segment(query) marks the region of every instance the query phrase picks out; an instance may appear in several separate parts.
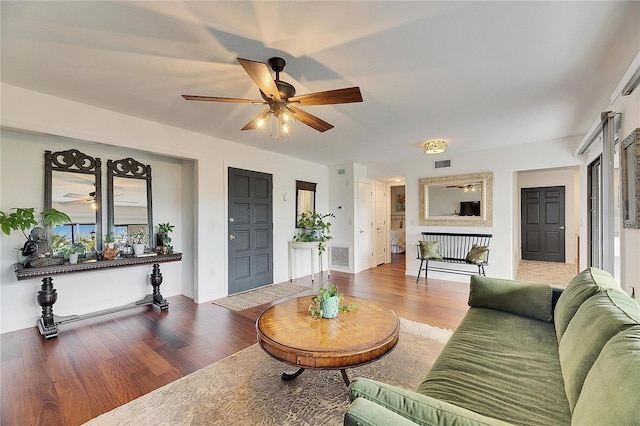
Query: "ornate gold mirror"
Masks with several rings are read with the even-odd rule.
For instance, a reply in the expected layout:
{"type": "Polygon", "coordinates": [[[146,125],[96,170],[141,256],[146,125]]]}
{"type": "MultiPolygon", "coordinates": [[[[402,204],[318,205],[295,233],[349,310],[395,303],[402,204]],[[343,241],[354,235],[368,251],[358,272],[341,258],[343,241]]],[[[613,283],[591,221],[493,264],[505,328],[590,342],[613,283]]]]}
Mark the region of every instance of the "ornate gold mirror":
{"type": "Polygon", "coordinates": [[[433,225],[446,226],[492,226],[493,216],[493,172],[463,174],[419,179],[419,224],[423,226],[433,225]]]}

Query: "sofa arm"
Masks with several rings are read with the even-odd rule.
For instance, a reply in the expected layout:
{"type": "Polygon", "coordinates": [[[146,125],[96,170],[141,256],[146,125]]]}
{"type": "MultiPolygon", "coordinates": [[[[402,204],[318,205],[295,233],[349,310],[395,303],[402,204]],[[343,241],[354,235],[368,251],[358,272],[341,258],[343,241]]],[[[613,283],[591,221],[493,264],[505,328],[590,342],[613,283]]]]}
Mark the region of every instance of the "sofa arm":
{"type": "Polygon", "coordinates": [[[446,402],[417,393],[379,382],[368,379],[359,378],[351,383],[349,390],[349,397],[352,402],[345,415],[345,424],[372,425],[400,424],[439,425],[508,425],[503,422],[446,402]],[[401,422],[384,423],[388,420],[394,420],[399,418],[388,413],[389,411],[405,419],[401,422]],[[377,410],[369,412],[369,408],[375,405],[382,407],[385,411],[377,410]],[[367,399],[369,402],[358,402],[358,400],[367,399]]]}
{"type": "Polygon", "coordinates": [[[357,398],[349,407],[344,417],[344,426],[417,426],[415,423],[384,407],[364,398],[357,398]]]}
{"type": "Polygon", "coordinates": [[[470,282],[469,306],[475,307],[488,308],[507,312],[548,322],[553,322],[553,293],[551,285],[529,283],[527,282],[473,275],[470,282]]]}

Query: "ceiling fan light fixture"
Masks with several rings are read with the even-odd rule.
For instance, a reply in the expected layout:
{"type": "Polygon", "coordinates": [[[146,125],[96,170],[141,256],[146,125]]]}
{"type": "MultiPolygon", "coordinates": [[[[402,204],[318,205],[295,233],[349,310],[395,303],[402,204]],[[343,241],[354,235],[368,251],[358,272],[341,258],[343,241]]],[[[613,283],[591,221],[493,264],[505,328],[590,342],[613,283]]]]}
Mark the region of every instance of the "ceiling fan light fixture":
{"type": "Polygon", "coordinates": [[[447,148],[447,141],[442,139],[435,139],[431,140],[425,141],[423,146],[425,154],[437,154],[445,152],[447,148]]]}

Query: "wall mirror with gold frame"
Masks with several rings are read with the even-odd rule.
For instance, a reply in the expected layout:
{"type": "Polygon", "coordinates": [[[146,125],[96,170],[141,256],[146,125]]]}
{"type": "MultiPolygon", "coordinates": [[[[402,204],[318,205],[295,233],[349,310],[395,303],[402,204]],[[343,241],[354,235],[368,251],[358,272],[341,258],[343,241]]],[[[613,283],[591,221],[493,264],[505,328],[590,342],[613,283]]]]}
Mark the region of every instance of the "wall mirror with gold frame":
{"type": "Polygon", "coordinates": [[[626,228],[640,229],[640,128],[636,128],[622,143],[621,158],[621,192],[623,227],[626,228]]]}
{"type": "Polygon", "coordinates": [[[487,172],[479,173],[423,178],[419,178],[419,225],[424,226],[493,226],[493,172],[487,172]]]}

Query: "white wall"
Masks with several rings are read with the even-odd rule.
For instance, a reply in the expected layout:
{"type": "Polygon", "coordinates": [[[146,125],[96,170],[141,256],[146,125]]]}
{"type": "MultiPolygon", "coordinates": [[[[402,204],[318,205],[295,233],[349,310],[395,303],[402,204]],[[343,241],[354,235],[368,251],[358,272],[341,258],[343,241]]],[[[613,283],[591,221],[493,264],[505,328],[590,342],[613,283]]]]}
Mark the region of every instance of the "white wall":
{"type": "MultiPolygon", "coordinates": [[[[193,283],[184,283],[191,278],[180,274],[181,265],[161,266],[165,282],[174,281],[189,296],[191,292],[197,302],[205,302],[227,295],[227,167],[234,167],[273,174],[274,212],[274,283],[288,280],[288,257],[287,242],[295,234],[295,179],[318,183],[317,210],[328,211],[328,170],[325,166],[257,149],[51,96],[2,83],[2,113],[0,124],[5,127],[56,135],[106,145],[128,148],[185,160],[192,165],[177,172],[177,179],[182,180],[180,197],[185,204],[174,213],[184,221],[188,216],[194,216],[193,229],[187,224],[180,232],[193,231],[183,237],[181,250],[193,259],[193,283]],[[193,195],[183,193],[186,186],[194,188],[193,195]]],[[[113,287],[115,282],[145,279],[149,272],[141,266],[105,272],[91,272],[58,276],[53,280],[60,293],[64,286],[70,286],[75,298],[60,297],[53,310],[57,314],[92,312],[102,308],[94,296],[85,298],[88,283],[98,289],[110,288],[109,307],[128,303],[135,300],[132,294],[113,287]]],[[[15,275],[5,273],[14,261],[15,252],[9,248],[16,245],[16,241],[7,241],[3,235],[0,250],[2,269],[0,288],[2,308],[0,331],[5,332],[34,325],[41,311],[35,300],[39,280],[16,281],[15,275]]],[[[16,205],[41,205],[44,196],[42,187],[31,193],[23,191],[18,199],[12,189],[16,184],[16,177],[6,175],[4,164],[19,164],[25,160],[22,154],[5,152],[3,140],[0,152],[3,167],[0,184],[0,209],[4,211],[16,205]]],[[[41,182],[42,162],[32,171],[23,170],[21,176],[37,185],[41,182]]],[[[154,222],[166,221],[166,215],[156,207],[154,197],[154,222]]],[[[300,262],[297,269],[300,275],[307,275],[310,269],[300,262]]],[[[154,186],[157,175],[154,169],[154,186]]]]}
{"type": "MultiPolygon", "coordinates": [[[[518,250],[518,243],[513,237],[519,227],[517,211],[519,203],[517,180],[514,174],[518,171],[579,165],[581,160],[573,156],[573,150],[579,141],[578,137],[565,139],[537,142],[453,156],[442,154],[436,159],[451,159],[452,167],[444,169],[433,169],[433,158],[425,156],[411,162],[381,165],[369,168],[369,177],[374,179],[378,177],[405,175],[406,184],[406,220],[407,224],[406,237],[408,247],[419,240],[423,231],[446,232],[489,233],[494,236],[490,244],[491,250],[487,274],[496,277],[513,278],[516,272],[514,258],[514,252],[518,250]],[[462,227],[418,226],[418,178],[485,172],[494,172],[493,205],[493,227],[462,227]]],[[[411,256],[406,256],[406,274],[416,275],[420,263],[411,256]]],[[[451,280],[468,281],[468,277],[435,272],[429,276],[451,280]]]]}

